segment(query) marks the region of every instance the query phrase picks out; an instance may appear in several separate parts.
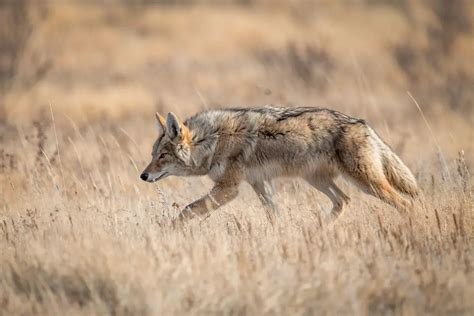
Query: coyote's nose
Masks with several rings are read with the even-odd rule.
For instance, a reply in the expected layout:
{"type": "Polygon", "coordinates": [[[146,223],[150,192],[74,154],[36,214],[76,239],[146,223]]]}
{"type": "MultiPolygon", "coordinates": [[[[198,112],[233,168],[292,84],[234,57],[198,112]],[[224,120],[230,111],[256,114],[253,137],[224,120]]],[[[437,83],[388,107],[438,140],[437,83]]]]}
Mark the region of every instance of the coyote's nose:
{"type": "Polygon", "coordinates": [[[143,181],[147,181],[149,174],[147,173],[142,173],[140,177],[143,181]]]}

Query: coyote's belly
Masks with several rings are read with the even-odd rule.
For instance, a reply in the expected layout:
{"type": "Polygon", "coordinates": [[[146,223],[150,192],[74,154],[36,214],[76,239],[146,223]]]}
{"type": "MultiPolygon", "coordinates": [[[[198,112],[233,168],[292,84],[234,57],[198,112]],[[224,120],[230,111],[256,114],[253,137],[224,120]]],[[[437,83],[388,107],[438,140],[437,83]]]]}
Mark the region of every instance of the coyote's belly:
{"type": "Polygon", "coordinates": [[[335,174],[337,171],[337,167],[330,157],[326,155],[317,155],[313,156],[308,156],[291,159],[280,159],[266,162],[262,164],[251,159],[246,165],[244,170],[244,174],[247,181],[252,182],[264,180],[268,180],[279,177],[304,177],[310,174],[335,174]]]}

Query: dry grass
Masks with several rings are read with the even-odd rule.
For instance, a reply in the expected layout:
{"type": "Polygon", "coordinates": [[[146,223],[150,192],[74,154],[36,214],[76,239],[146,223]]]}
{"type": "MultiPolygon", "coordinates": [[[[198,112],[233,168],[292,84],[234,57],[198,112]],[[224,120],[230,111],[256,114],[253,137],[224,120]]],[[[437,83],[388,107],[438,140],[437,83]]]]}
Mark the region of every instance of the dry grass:
{"type": "Polygon", "coordinates": [[[402,9],[392,6],[356,6],[341,19],[346,8],[326,5],[320,11],[303,5],[251,7],[157,7],[105,10],[100,6],[54,5],[32,31],[0,102],[0,315],[89,314],[134,315],[203,314],[283,315],[334,314],[416,315],[425,314],[469,315],[474,313],[474,242],[473,184],[470,172],[473,165],[472,93],[464,89],[474,77],[473,65],[469,63],[471,33],[445,22],[455,34],[453,43],[444,43],[445,33],[429,39],[429,28],[437,30],[436,14],[423,7],[409,8],[418,28],[411,27],[402,9]],[[320,219],[331,203],[300,180],[277,180],[278,200],[282,210],[274,226],[270,225],[252,190],[243,184],[238,198],[203,221],[193,221],[183,228],[173,227],[170,221],[182,206],[205,193],[211,184],[206,178],[168,179],[153,185],[141,183],[137,175],[148,161],[154,134],[152,112],[173,110],[183,116],[218,104],[259,104],[266,103],[325,104],[369,120],[415,172],[427,204],[404,216],[339,179],[340,184],[353,200],[339,221],[330,226],[320,219]],[[451,45],[450,51],[426,59],[429,51],[435,46],[451,45]],[[418,100],[432,131],[428,129],[406,89],[418,100]],[[427,92],[431,86],[437,89],[433,95],[427,92]],[[444,57],[455,56],[449,63],[444,57]],[[435,68],[444,74],[433,74],[435,68]]]}
{"type": "Polygon", "coordinates": [[[402,217],[393,209],[347,186],[353,201],[344,215],[332,227],[322,223],[321,216],[330,203],[302,182],[278,181],[278,200],[283,209],[274,228],[270,225],[249,187],[243,185],[240,197],[202,222],[194,221],[185,229],[171,227],[170,220],[178,211],[175,203],[182,205],[203,193],[210,184],[203,179],[166,180],[156,186],[139,183],[136,166],[144,166],[149,140],[141,142],[138,148],[132,139],[147,132],[135,124],[121,128],[97,126],[70,131],[67,142],[60,142],[61,161],[56,153],[53,127],[36,124],[36,130],[10,135],[17,140],[14,157],[4,156],[2,178],[1,255],[0,292],[2,310],[8,314],[105,314],[179,314],[183,313],[266,314],[405,314],[436,313],[470,314],[474,307],[471,299],[474,294],[473,252],[472,183],[462,158],[455,164],[451,161],[444,179],[440,168],[433,162],[424,170],[416,170],[427,201],[426,209],[418,209],[408,217],[402,217]]]}

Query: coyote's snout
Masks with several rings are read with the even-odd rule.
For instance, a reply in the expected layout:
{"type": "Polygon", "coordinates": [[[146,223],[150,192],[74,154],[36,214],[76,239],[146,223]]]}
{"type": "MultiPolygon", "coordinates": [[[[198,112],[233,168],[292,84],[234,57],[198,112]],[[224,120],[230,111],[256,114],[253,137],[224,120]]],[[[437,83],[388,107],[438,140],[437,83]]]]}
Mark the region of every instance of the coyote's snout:
{"type": "Polygon", "coordinates": [[[223,205],[237,196],[239,183],[244,180],[252,186],[265,207],[275,208],[271,179],[283,176],[300,177],[327,196],[333,203],[331,215],[337,218],[350,198],[335,184],[334,179],[341,173],[364,191],[400,209],[410,208],[411,201],[419,192],[415,178],[401,160],[364,120],[353,118],[336,111],[311,107],[285,108],[267,106],[260,108],[235,108],[202,112],[190,118],[183,123],[171,112],[165,119],[157,113],[158,137],[152,149],[152,160],[141,175],[141,179],[148,182],[154,182],[169,176],[187,176],[208,175],[216,183],[207,195],[187,206],[180,214],[181,219],[202,215],[223,205]]]}

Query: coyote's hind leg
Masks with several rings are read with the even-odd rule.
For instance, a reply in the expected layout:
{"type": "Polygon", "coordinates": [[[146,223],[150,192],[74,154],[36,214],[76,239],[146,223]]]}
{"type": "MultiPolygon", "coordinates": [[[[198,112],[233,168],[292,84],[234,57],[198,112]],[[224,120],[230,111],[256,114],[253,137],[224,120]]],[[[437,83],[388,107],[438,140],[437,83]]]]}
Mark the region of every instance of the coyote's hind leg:
{"type": "Polygon", "coordinates": [[[343,212],[344,203],[348,203],[351,199],[333,182],[332,178],[324,177],[312,176],[314,177],[307,177],[306,181],[321,192],[325,194],[331,201],[333,203],[333,207],[331,211],[330,216],[335,219],[343,212]]]}

